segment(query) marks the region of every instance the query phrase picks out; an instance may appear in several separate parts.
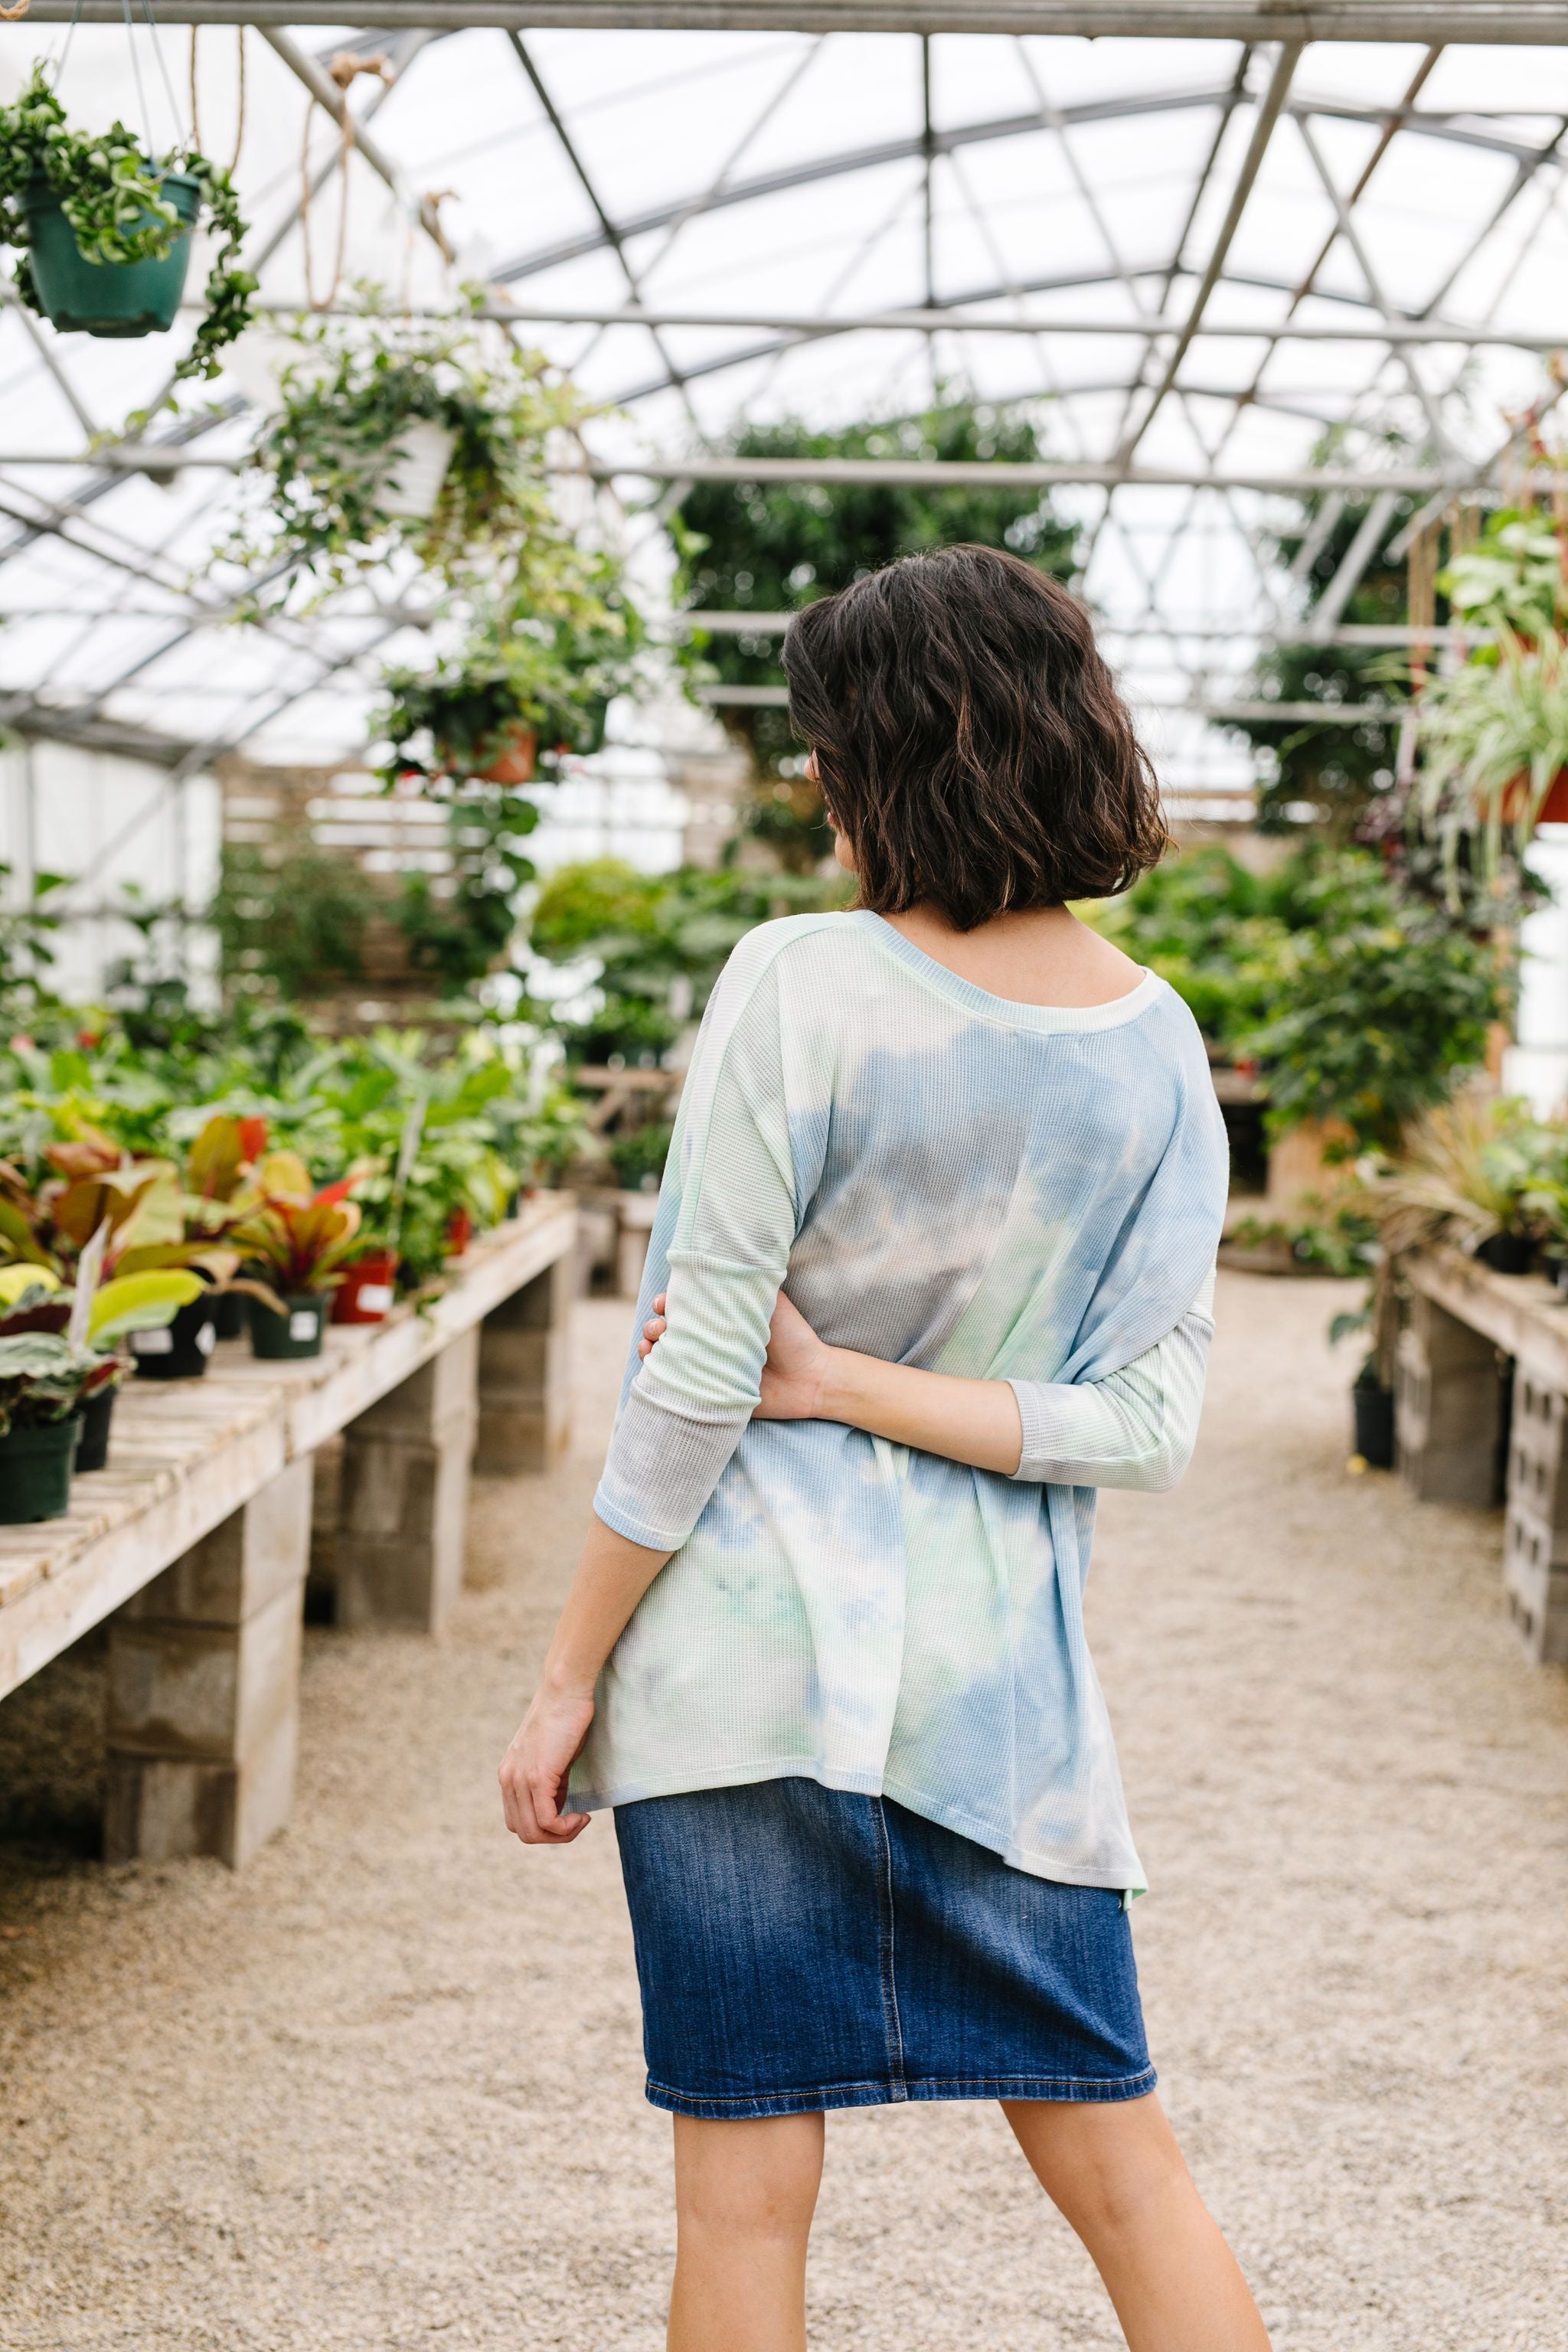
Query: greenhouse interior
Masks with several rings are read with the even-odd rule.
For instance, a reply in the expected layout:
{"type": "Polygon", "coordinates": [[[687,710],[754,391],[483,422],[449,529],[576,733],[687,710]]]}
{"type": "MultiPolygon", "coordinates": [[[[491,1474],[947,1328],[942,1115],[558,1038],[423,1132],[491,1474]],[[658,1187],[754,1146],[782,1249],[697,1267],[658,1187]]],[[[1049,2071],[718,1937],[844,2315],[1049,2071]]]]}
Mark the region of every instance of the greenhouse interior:
{"type": "MultiPolygon", "coordinates": [[[[1156,778],[1169,847],[1070,916],[1184,1008],[1229,1155],[1207,1396],[1192,1469],[1172,1495],[1106,1490],[1086,1605],[1152,1891],[1132,1922],[1165,2108],[1261,2314],[1257,2335],[1140,2319],[1062,2200],[1044,2204],[993,2105],[835,2116],[805,2293],[813,2346],[1377,2352],[1563,2347],[1568,1756],[1568,13],[1542,0],[384,0],[363,23],[279,0],[26,0],[0,14],[0,1891],[1,2342],[22,2352],[664,2345],[676,2217],[637,2054],[637,1969],[608,1823],[568,1857],[506,1839],[494,1778],[569,1586],[709,1085],[689,1082],[765,925],[902,919],[859,876],[784,680],[791,619],[900,560],[976,546],[1016,557],[1085,614],[1156,778]]],[[[695,2310],[676,2290],[674,2352],[792,2352],[806,2336],[695,2310]]],[[[958,1174],[919,1244],[954,1265],[976,1245],[958,1174]]],[[[935,1110],[954,1170],[986,1144],[957,1092],[935,1110]]]]}

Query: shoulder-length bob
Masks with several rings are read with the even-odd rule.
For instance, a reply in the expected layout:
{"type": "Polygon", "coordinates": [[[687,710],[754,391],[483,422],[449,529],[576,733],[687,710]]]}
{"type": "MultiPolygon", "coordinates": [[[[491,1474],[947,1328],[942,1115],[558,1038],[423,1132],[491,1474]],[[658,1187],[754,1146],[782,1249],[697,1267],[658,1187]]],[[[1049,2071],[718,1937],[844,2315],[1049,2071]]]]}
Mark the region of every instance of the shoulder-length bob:
{"type": "Polygon", "coordinates": [[[1010,553],[976,545],[958,545],[901,559],[804,608],[791,622],[783,646],[793,726],[815,753],[828,809],[854,852],[863,907],[887,914],[931,902],[964,931],[1003,912],[1118,894],[1159,860],[1168,844],[1152,771],[1079,604],[1057,583],[1010,553]]]}

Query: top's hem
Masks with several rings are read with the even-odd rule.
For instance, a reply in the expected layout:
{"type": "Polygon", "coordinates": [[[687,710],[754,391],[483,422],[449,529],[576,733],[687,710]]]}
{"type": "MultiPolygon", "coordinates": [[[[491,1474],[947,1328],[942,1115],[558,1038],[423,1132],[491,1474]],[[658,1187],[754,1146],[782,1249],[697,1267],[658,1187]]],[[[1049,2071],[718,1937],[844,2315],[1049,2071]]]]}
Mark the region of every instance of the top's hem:
{"type": "Polygon", "coordinates": [[[573,1811],[592,1812],[661,1797],[759,1784],[772,1779],[796,1777],[852,1794],[886,1797],[995,1853],[1009,1865],[1029,1874],[1065,1884],[1106,1889],[1130,1896],[1147,1893],[1147,1885],[1135,1855],[1129,1868],[1085,1868],[1049,1853],[1025,1848],[959,1808],[944,1806],[908,1784],[879,1773],[838,1771],[806,1758],[786,1757],[749,1762],[692,1774],[682,1772],[619,1784],[605,1790],[569,1788],[569,1803],[573,1811]]]}

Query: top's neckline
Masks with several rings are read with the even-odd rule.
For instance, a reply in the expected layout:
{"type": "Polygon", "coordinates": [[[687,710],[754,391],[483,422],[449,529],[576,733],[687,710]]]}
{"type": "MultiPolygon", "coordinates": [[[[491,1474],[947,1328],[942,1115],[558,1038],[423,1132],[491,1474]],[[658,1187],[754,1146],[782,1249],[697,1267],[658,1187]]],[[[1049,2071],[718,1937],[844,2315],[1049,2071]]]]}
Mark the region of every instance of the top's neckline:
{"type": "Polygon", "coordinates": [[[1014,1028],[1025,1027],[1050,1031],[1106,1029],[1140,1016],[1163,985],[1155,972],[1144,968],[1141,981],[1124,995],[1098,1005],[1077,1007],[1041,1005],[999,996],[965,979],[926,952],[883,917],[867,908],[852,911],[849,919],[868,929],[877,941],[932,988],[972,1013],[1014,1028]]]}

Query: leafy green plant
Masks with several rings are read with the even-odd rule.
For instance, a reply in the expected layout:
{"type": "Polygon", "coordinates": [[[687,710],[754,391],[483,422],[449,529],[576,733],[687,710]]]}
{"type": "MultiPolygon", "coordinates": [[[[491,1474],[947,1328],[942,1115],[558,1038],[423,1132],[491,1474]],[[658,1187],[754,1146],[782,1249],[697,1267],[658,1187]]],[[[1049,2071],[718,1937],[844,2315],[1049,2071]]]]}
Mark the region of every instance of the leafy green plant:
{"type": "Polygon", "coordinates": [[[1226,1245],[1248,1250],[1276,1251],[1304,1269],[1339,1278],[1366,1273],[1376,1255],[1379,1225],[1359,1196],[1337,1201],[1309,1193],[1302,1196],[1300,1214],[1284,1219],[1268,1219],[1254,1215],[1242,1218],[1226,1230],[1226,1245]]]}
{"type": "Polygon", "coordinates": [[[254,1196],[244,1217],[233,1227],[233,1240],[245,1257],[272,1273],[282,1300],[331,1288],[359,1230],[361,1210],[347,1197],[356,1180],[353,1173],[314,1191],[308,1170],[296,1153],[281,1151],[267,1154],[256,1169],[254,1196]]]}
{"type": "Polygon", "coordinates": [[[691,867],[659,876],[644,875],[619,860],[603,859],[559,867],[542,887],[531,921],[530,944],[536,954],[554,964],[570,966],[591,960],[596,969],[596,992],[589,1008],[557,1024],[571,1061],[656,1065],[690,1023],[700,1016],[721,967],[739,940],[757,924],[777,915],[819,909],[844,901],[847,881],[732,868],[711,871],[691,867]]]}
{"type": "Polygon", "coordinates": [[[532,737],[542,770],[552,772],[563,753],[589,753],[601,747],[609,702],[634,685],[636,655],[645,637],[641,617],[626,597],[608,557],[584,555],[576,583],[560,582],[548,600],[510,604],[477,624],[464,647],[424,672],[396,667],[383,677],[389,701],[372,721],[373,737],[388,747],[379,771],[389,786],[410,776],[448,784],[480,775],[524,738],[532,737]]]}
{"type": "Polygon", "coordinates": [[[581,549],[554,509],[544,466],[549,436],[583,421],[585,404],[544,362],[478,319],[421,320],[383,309],[375,289],[361,287],[361,310],[347,317],[308,317],[291,331],[300,357],[283,371],[281,408],[258,444],[252,509],[224,550],[229,557],[274,578],[256,591],[257,608],[278,609],[303,590],[318,594],[403,551],[451,586],[508,583],[529,610],[548,614],[552,595],[590,592],[602,572],[600,561],[581,549]],[[451,454],[431,513],[410,514],[399,494],[399,465],[410,427],[430,425],[451,437],[451,454]]]}
{"type": "Polygon", "coordinates": [[[222,351],[247,325],[258,280],[237,265],[247,227],[228,173],[192,149],[176,149],[154,159],[118,121],[105,133],[90,135],[72,129],[40,63],[16,100],[0,110],[0,241],[19,250],[15,281],[20,299],[36,313],[43,311],[30,266],[31,226],[26,204],[29,189],[42,181],[58,199],[82,253],[90,262],[111,266],[163,257],[186,226],[162,193],[164,175],[180,171],[196,180],[217,240],[206,289],[206,305],[190,350],[174,368],[175,378],[213,377],[220,372],[222,351]]]}
{"type": "Polygon", "coordinates": [[[258,845],[243,844],[224,846],[218,887],[206,915],[219,940],[225,981],[240,989],[269,986],[289,1001],[324,995],[343,983],[363,980],[363,939],[371,917],[383,903],[358,866],[338,855],[304,845],[270,858],[258,845]]]}
{"type": "Polygon", "coordinates": [[[1457,668],[1432,677],[1418,703],[1417,728],[1422,757],[1416,782],[1415,812],[1425,831],[1440,842],[1452,902],[1458,903],[1457,876],[1461,845],[1469,848],[1471,868],[1488,878],[1501,870],[1504,829],[1511,829],[1516,854],[1522,856],[1551,788],[1568,763],[1568,640],[1549,626],[1528,641],[1505,626],[1496,642],[1457,668]]]}
{"type": "MultiPolygon", "coordinates": [[[[900,555],[965,541],[1004,546],[1061,579],[1076,568],[1077,529],[1058,518],[1046,493],[1028,488],[924,485],[787,484],[757,481],[688,488],[673,526],[679,559],[678,600],[688,607],[765,614],[792,611],[900,555]]],[[[744,428],[721,446],[722,454],[737,457],[897,458],[1033,462],[1046,455],[1034,417],[1023,410],[953,400],[916,417],[864,423],[824,432],[795,420],[744,428]]],[[[719,706],[719,716],[752,755],[758,780],[744,829],[773,846],[788,870],[808,872],[831,846],[819,795],[804,776],[804,760],[780,708],[719,706]]],[[[759,631],[756,635],[699,637],[694,646],[722,683],[748,688],[781,683],[778,637],[759,631]]]]}
{"type": "Polygon", "coordinates": [[[1463,1092],[1428,1112],[1414,1129],[1404,1150],[1369,1181],[1365,1195],[1391,1256],[1444,1242],[1472,1252],[1500,1234],[1535,1241],[1562,1219],[1556,1203],[1568,1172],[1568,1129],[1535,1120],[1525,1102],[1517,1098],[1494,1099],[1463,1092]]]}
{"type": "MultiPolygon", "coordinates": [[[[31,878],[26,899],[21,906],[0,906],[0,1010],[8,1024],[36,1018],[40,1011],[54,1009],[58,1004],[48,976],[55,961],[54,937],[65,918],[50,904],[69,878],[51,872],[37,872],[31,878]]],[[[0,892],[9,898],[14,868],[0,861],[0,892]]]]}
{"type": "Polygon", "coordinates": [[[1268,1124],[1276,1134],[1305,1120],[1343,1120],[1360,1144],[1395,1149],[1406,1122],[1448,1096],[1464,1072],[1483,1063],[1489,1025],[1505,1009],[1506,975],[1498,948],[1434,919],[1429,911],[1395,898],[1369,856],[1362,886],[1324,908],[1321,923],[1295,931],[1281,956],[1279,993],[1275,1009],[1237,1047],[1264,1066],[1270,1099],[1268,1124]]]}
{"type": "Polygon", "coordinates": [[[1438,578],[1438,586],[1447,595],[1453,618],[1478,630],[1506,630],[1526,637],[1560,628],[1568,618],[1568,541],[1545,512],[1508,508],[1490,512],[1476,544],[1455,556],[1438,578]]]}
{"type": "Polygon", "coordinates": [[[437,876],[419,870],[403,875],[393,914],[407,943],[411,964],[449,990],[461,992],[490,971],[510,946],[518,926],[517,903],[521,888],[535,877],[535,868],[521,845],[540,822],[538,807],[523,795],[482,785],[455,787],[441,795],[447,806],[447,871],[437,876]]]}
{"type": "Polygon", "coordinates": [[[673,1135],[673,1126],[666,1122],[637,1127],[612,1139],[605,1152],[618,1186],[626,1190],[658,1190],[673,1135]]]}

